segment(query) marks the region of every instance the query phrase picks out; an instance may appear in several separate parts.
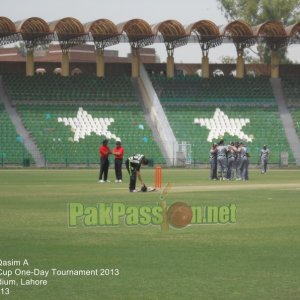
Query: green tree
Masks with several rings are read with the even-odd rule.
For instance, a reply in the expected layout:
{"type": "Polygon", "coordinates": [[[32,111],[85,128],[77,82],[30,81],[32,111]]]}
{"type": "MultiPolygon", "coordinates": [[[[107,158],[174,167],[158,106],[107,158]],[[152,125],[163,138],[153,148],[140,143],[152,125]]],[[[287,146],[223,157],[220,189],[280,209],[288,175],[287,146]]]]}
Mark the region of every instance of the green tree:
{"type": "Polygon", "coordinates": [[[26,48],[25,43],[22,41],[18,42],[17,44],[15,44],[14,48],[18,49],[19,54],[23,56],[26,56],[27,51],[26,48]]]}
{"type": "Polygon", "coordinates": [[[222,57],[221,58],[221,63],[224,64],[235,64],[236,62],[236,58],[234,57],[228,56],[224,56],[222,57]]]}
{"type": "MultiPolygon", "coordinates": [[[[18,49],[19,54],[23,56],[26,56],[27,50],[26,45],[23,41],[19,41],[21,42],[16,43],[14,47],[14,48],[18,49]]],[[[42,44],[43,45],[39,45],[33,50],[38,51],[48,50],[48,45],[42,44]]]]}
{"type": "MultiPolygon", "coordinates": [[[[259,25],[267,21],[274,20],[281,21],[285,27],[286,26],[293,24],[300,20],[300,1],[298,0],[225,0],[216,0],[219,2],[221,10],[229,22],[240,19],[243,20],[251,26],[259,25]]],[[[258,45],[256,53],[260,59],[261,62],[269,63],[270,59],[269,50],[264,46],[258,45]]],[[[286,57],[286,49],[280,49],[279,54],[282,62],[288,63],[290,62],[286,57]]]]}
{"type": "Polygon", "coordinates": [[[300,1],[298,0],[233,0],[217,0],[221,5],[221,9],[228,21],[239,19],[243,20],[252,26],[260,24],[268,20],[277,20],[282,22],[286,26],[294,23],[300,19],[300,1]]]}

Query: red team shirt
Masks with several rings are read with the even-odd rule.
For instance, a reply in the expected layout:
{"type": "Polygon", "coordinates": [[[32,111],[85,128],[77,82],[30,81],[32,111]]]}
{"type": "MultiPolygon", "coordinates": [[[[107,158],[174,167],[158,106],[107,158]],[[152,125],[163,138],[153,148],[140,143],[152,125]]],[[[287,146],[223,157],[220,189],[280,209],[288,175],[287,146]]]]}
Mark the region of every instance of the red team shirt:
{"type": "Polygon", "coordinates": [[[122,147],[118,147],[120,148],[116,147],[113,149],[113,153],[116,152],[120,152],[120,155],[115,155],[115,158],[118,159],[123,159],[124,153],[124,148],[122,147]]]}
{"type": "Polygon", "coordinates": [[[110,153],[111,152],[109,147],[106,145],[102,145],[99,150],[100,154],[101,157],[104,158],[108,158],[110,153]]]}

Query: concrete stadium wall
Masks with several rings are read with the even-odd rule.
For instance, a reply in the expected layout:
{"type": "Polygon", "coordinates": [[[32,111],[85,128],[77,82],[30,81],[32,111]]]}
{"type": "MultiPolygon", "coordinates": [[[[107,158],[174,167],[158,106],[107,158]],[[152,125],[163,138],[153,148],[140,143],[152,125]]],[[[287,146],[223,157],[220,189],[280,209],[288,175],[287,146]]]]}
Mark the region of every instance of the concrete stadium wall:
{"type": "MultiPolygon", "coordinates": [[[[105,63],[105,74],[113,76],[120,75],[124,74],[130,76],[131,76],[131,63],[105,63]]],[[[7,73],[21,73],[25,75],[26,70],[26,66],[25,62],[0,62],[0,74],[7,73]]],[[[96,63],[76,62],[70,62],[70,71],[75,68],[79,68],[83,74],[96,74],[96,63]]],[[[55,62],[35,62],[35,69],[40,68],[44,68],[48,74],[52,74],[55,68],[60,68],[62,64],[55,62]]]]}
{"type": "MultiPolygon", "coordinates": [[[[131,76],[131,63],[110,63],[105,63],[105,73],[112,76],[124,74],[131,76]]],[[[25,62],[0,62],[0,73],[21,73],[25,74],[26,66],[25,62]]],[[[258,75],[270,76],[271,69],[270,65],[262,64],[245,64],[245,73],[253,71],[258,75]]],[[[197,70],[201,70],[201,64],[175,64],[175,74],[196,74],[197,70]]],[[[70,69],[79,68],[85,74],[96,74],[96,64],[91,62],[70,62],[70,69]]],[[[290,65],[280,65],[279,70],[280,76],[300,76],[300,64],[292,64],[290,65]]],[[[210,64],[210,76],[212,76],[215,70],[221,70],[225,76],[229,76],[231,72],[236,70],[236,64],[210,64]]],[[[166,63],[152,63],[150,64],[145,64],[145,67],[148,72],[158,74],[166,74],[166,63]]],[[[40,68],[45,68],[48,74],[52,73],[55,68],[61,67],[60,62],[35,62],[35,69],[40,68]]]]}

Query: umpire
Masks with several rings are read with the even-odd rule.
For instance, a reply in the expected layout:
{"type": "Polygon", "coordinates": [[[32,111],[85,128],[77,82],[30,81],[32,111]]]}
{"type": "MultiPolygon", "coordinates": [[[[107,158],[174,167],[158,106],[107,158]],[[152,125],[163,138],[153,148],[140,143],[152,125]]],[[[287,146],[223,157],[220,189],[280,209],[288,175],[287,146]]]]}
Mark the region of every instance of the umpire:
{"type": "Polygon", "coordinates": [[[109,155],[112,153],[109,147],[108,146],[108,140],[106,139],[104,139],[102,143],[102,145],[99,150],[100,154],[100,167],[99,182],[102,183],[107,182],[111,182],[106,178],[108,177],[109,161],[109,155]]]}
{"type": "Polygon", "coordinates": [[[136,154],[132,156],[128,158],[127,158],[125,162],[126,168],[130,176],[129,191],[132,192],[137,192],[136,187],[136,179],[138,178],[142,186],[146,186],[145,185],[142,179],[140,171],[141,165],[148,165],[148,161],[143,154],[136,154]]]}
{"type": "Polygon", "coordinates": [[[122,146],[120,141],[118,141],[116,142],[116,146],[113,150],[113,154],[115,157],[114,164],[115,162],[115,175],[116,177],[115,182],[122,182],[122,166],[124,153],[124,149],[122,146]]]}

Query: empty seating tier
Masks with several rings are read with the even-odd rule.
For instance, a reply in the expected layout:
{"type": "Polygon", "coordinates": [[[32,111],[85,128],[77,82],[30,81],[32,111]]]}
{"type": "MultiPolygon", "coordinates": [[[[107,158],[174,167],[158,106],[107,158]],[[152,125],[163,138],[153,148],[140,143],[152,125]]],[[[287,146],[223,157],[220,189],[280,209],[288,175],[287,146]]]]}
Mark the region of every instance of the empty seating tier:
{"type": "Polygon", "coordinates": [[[295,128],[297,133],[300,139],[300,77],[291,76],[287,76],[282,78],[282,85],[284,94],[293,119],[295,128]]]}
{"type": "Polygon", "coordinates": [[[172,79],[169,79],[163,76],[152,75],[150,76],[155,90],[162,103],[185,103],[194,102],[204,105],[216,105],[220,106],[224,105],[257,106],[276,106],[272,89],[269,78],[261,76],[259,77],[250,77],[239,79],[232,77],[218,77],[207,79],[203,79],[198,76],[178,76],[172,79]]]}
{"type": "Polygon", "coordinates": [[[300,77],[296,77],[288,76],[282,78],[282,83],[283,91],[287,101],[287,104],[289,107],[298,106],[299,108],[300,104],[300,77]]]}
{"type": "Polygon", "coordinates": [[[236,134],[232,136],[225,130],[224,134],[220,129],[220,136],[208,141],[211,130],[205,126],[201,126],[199,120],[203,119],[204,123],[213,119],[218,108],[214,107],[190,106],[177,106],[165,105],[164,108],[176,137],[179,142],[184,141],[191,145],[192,149],[192,162],[208,163],[209,159],[209,150],[212,142],[217,142],[220,138],[224,137],[226,142],[245,140],[251,155],[251,163],[259,163],[260,150],[265,143],[271,149],[270,163],[278,163],[280,160],[280,153],[287,150],[289,154],[289,161],[294,163],[294,158],[288,144],[279,116],[277,109],[271,107],[267,108],[233,107],[219,109],[224,117],[213,122],[225,126],[225,118],[233,119],[236,123],[243,126],[239,130],[235,129],[236,134]],[[242,135],[238,136],[238,131],[242,131],[242,135]]]}
{"type": "Polygon", "coordinates": [[[99,146],[104,138],[110,139],[109,146],[113,148],[117,139],[120,139],[125,149],[125,155],[129,156],[135,153],[144,153],[148,158],[152,158],[156,164],[165,162],[157,145],[153,139],[152,133],[148,126],[146,125],[142,109],[138,103],[130,105],[124,105],[120,102],[119,105],[95,105],[91,106],[87,105],[80,106],[76,105],[18,105],[17,108],[25,126],[29,131],[48,163],[80,164],[95,163],[99,163],[99,146]]]}
{"type": "Polygon", "coordinates": [[[118,76],[101,78],[91,75],[80,75],[67,77],[63,77],[59,75],[38,75],[31,77],[27,77],[21,74],[5,74],[3,77],[4,86],[12,101],[18,103],[22,103],[22,101],[31,101],[36,102],[55,101],[59,102],[68,101],[117,101],[132,102],[136,101],[134,89],[128,76],[118,76]]]}
{"type": "Polygon", "coordinates": [[[299,108],[295,108],[293,109],[292,109],[291,113],[294,123],[295,128],[297,133],[300,139],[300,110],[299,108]]]}

